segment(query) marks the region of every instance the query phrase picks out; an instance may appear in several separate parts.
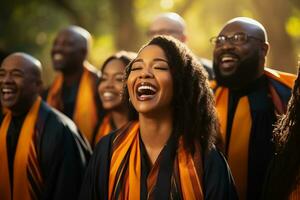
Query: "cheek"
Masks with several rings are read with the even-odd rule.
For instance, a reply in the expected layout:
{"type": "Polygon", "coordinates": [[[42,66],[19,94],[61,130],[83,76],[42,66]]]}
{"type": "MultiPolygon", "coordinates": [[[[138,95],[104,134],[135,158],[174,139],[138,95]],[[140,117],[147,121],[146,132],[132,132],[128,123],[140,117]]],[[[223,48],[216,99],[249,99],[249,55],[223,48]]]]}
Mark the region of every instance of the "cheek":
{"type": "Polygon", "coordinates": [[[121,94],[123,91],[123,85],[124,87],[123,82],[117,82],[115,85],[116,90],[121,94]]]}
{"type": "Polygon", "coordinates": [[[165,88],[163,88],[163,92],[164,98],[168,99],[168,101],[171,101],[173,97],[173,80],[171,76],[166,76],[168,77],[164,77],[161,81],[161,85],[165,88]]]}
{"type": "Polygon", "coordinates": [[[97,88],[99,95],[103,90],[103,83],[100,83],[97,88]]]}
{"type": "Polygon", "coordinates": [[[134,93],[133,89],[134,91],[134,82],[135,78],[134,76],[130,74],[128,77],[127,81],[126,81],[128,93],[129,93],[129,97],[132,98],[133,98],[134,93]]]}

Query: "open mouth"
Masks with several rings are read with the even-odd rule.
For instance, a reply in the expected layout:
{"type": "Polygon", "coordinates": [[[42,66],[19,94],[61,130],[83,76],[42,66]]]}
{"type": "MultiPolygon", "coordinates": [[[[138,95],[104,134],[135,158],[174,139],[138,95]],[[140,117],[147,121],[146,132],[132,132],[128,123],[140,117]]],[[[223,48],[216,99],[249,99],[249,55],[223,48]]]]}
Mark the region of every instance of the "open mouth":
{"type": "Polygon", "coordinates": [[[141,82],[143,83],[139,83],[136,88],[136,92],[138,100],[143,100],[141,101],[148,100],[154,98],[157,92],[157,88],[153,84],[146,82],[141,82]]]}
{"type": "Polygon", "coordinates": [[[225,54],[221,56],[221,62],[223,63],[234,62],[238,61],[238,57],[236,55],[230,54],[225,54]]]}
{"type": "Polygon", "coordinates": [[[108,91],[106,91],[102,93],[102,99],[105,101],[110,101],[116,98],[120,97],[120,95],[114,92],[108,91]]]}
{"type": "Polygon", "coordinates": [[[2,88],[1,91],[2,96],[3,100],[7,100],[13,98],[16,94],[16,90],[12,88],[2,88]]]}
{"type": "Polygon", "coordinates": [[[230,71],[234,69],[236,65],[236,64],[239,60],[239,57],[237,55],[231,54],[224,54],[220,56],[220,65],[219,65],[221,69],[222,70],[226,71],[230,71]]]}
{"type": "Polygon", "coordinates": [[[63,60],[64,57],[63,54],[59,53],[54,53],[53,56],[53,60],[55,61],[59,61],[63,60]]]}

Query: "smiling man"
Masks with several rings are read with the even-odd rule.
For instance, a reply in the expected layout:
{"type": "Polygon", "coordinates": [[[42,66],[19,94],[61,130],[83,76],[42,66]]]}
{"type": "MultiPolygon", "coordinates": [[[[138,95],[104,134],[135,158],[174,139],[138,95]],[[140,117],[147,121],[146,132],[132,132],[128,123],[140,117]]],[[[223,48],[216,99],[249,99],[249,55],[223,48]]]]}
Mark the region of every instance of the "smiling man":
{"type": "Polygon", "coordinates": [[[274,121],[275,123],[277,114],[283,114],[286,110],[286,106],[289,98],[292,85],[295,78],[293,75],[269,69],[265,67],[265,61],[269,46],[266,32],[263,26],[258,22],[250,18],[238,17],[227,22],[217,37],[213,37],[211,41],[215,46],[213,54],[213,66],[215,73],[217,83],[214,88],[216,99],[216,105],[221,125],[222,140],[225,154],[232,171],[236,184],[240,199],[259,199],[266,170],[271,157],[273,153],[273,145],[271,141],[274,121]]]}
{"type": "Polygon", "coordinates": [[[80,130],[87,138],[91,144],[94,129],[101,115],[101,104],[97,95],[97,84],[99,80],[96,69],[87,62],[87,57],[91,36],[89,32],[82,28],[77,26],[70,26],[60,31],[54,41],[51,53],[54,68],[58,73],[58,74],[54,82],[44,96],[46,96],[47,103],[61,111],[73,120],[80,130]]]}
{"type": "Polygon", "coordinates": [[[79,133],[74,123],[61,113],[51,108],[43,102],[38,94],[42,83],[41,78],[41,65],[39,61],[28,54],[22,53],[13,53],[3,60],[0,70],[0,99],[2,105],[7,111],[0,128],[0,175],[1,179],[0,184],[0,199],[10,200],[13,199],[76,199],[79,191],[87,162],[91,152],[88,145],[79,133]]]}
{"type": "MultiPolygon", "coordinates": [[[[151,23],[147,32],[148,37],[151,38],[158,35],[168,35],[173,37],[184,43],[185,43],[189,40],[188,39],[186,31],[186,25],[185,21],[181,16],[176,13],[172,12],[166,12],[168,13],[163,13],[155,17],[153,21],[151,23]]],[[[206,59],[201,57],[202,58],[199,58],[200,63],[202,64],[208,74],[208,78],[211,80],[215,78],[214,77],[211,60],[206,59]]]]}

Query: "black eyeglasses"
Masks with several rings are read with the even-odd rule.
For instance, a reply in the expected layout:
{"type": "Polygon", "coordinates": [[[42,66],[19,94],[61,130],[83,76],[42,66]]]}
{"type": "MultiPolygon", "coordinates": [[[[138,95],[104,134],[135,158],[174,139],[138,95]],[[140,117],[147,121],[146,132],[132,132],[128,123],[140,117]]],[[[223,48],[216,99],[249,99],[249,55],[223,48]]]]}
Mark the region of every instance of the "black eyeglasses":
{"type": "Polygon", "coordinates": [[[235,35],[229,36],[221,35],[214,37],[211,38],[210,41],[213,44],[217,46],[221,46],[225,44],[228,41],[235,45],[240,45],[244,44],[248,42],[250,38],[253,39],[257,40],[264,43],[264,41],[263,40],[253,36],[251,36],[245,33],[241,32],[237,33],[233,34],[235,35]]]}

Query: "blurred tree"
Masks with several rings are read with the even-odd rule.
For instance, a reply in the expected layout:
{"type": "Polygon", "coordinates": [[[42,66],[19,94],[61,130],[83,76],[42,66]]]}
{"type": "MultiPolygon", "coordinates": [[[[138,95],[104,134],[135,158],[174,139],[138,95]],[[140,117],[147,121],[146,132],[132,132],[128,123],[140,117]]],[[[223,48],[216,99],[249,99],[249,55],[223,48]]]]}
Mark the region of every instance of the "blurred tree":
{"type": "Polygon", "coordinates": [[[50,51],[53,40],[58,30],[71,24],[79,25],[90,31],[94,39],[94,44],[90,56],[90,61],[97,66],[100,66],[103,60],[114,52],[121,49],[137,51],[144,42],[148,39],[145,33],[151,20],[159,13],[170,11],[177,12],[186,19],[189,38],[188,44],[195,54],[211,58],[212,47],[209,43],[209,38],[216,35],[225,22],[231,18],[238,16],[244,16],[253,17],[261,21],[266,27],[269,34],[271,46],[271,51],[267,62],[278,69],[295,72],[296,60],[300,50],[300,32],[299,28],[300,24],[300,0],[278,0],[274,2],[270,0],[229,0],[225,1],[211,0],[160,0],[156,1],[140,0],[61,0],[26,0],[2,0],[0,8],[0,49],[1,55],[16,51],[24,51],[34,55],[41,60],[44,65],[44,78],[46,85],[52,81],[53,71],[51,66],[50,51]]]}
{"type": "Polygon", "coordinates": [[[292,7],[288,1],[284,0],[277,0],[275,4],[272,0],[263,0],[265,1],[257,0],[253,0],[253,4],[258,15],[259,20],[265,27],[267,31],[269,38],[270,48],[269,65],[281,70],[295,73],[296,71],[297,58],[296,54],[294,50],[294,45],[292,39],[288,34],[285,27],[288,20],[292,11],[292,7]],[[270,5],[273,7],[270,10],[270,5]]]}

